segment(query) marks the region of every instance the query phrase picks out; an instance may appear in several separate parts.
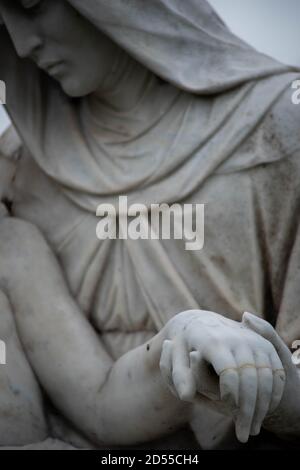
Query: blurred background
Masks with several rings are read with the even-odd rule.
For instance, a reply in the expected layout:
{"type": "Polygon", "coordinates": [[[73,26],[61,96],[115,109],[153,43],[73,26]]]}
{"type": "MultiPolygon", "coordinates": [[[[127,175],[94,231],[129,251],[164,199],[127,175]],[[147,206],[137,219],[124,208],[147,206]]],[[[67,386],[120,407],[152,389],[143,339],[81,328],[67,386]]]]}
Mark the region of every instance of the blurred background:
{"type": "Polygon", "coordinates": [[[300,0],[208,0],[210,4],[214,7],[233,32],[245,40],[260,51],[274,57],[283,62],[300,66],[300,0]]]}
{"type": "MultiPolygon", "coordinates": [[[[248,42],[258,50],[276,58],[281,61],[290,64],[300,65],[300,0],[208,0],[217,11],[233,32],[248,42]]],[[[4,107],[0,105],[0,133],[6,128],[9,123],[4,107]]]]}

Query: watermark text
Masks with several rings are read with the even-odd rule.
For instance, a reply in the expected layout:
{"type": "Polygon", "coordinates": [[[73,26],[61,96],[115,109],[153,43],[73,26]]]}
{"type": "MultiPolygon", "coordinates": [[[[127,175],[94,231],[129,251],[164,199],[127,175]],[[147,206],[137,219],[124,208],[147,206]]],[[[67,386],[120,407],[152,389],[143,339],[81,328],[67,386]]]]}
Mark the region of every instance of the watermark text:
{"type": "Polygon", "coordinates": [[[128,200],[127,196],[120,196],[117,209],[113,204],[100,204],[97,209],[96,213],[97,217],[101,217],[96,229],[96,235],[99,240],[111,239],[136,240],[168,240],[172,239],[185,241],[185,249],[190,251],[201,250],[204,245],[204,204],[174,204],[170,206],[164,203],[160,204],[153,204],[148,208],[143,204],[136,204],[128,205],[128,200]]]}

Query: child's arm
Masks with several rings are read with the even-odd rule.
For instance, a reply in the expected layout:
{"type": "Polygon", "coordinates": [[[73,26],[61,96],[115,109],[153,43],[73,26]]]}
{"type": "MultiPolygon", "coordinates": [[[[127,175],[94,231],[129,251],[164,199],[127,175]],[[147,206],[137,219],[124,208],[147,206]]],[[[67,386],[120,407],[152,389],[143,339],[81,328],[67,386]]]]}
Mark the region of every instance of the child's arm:
{"type": "Polygon", "coordinates": [[[150,440],[170,432],[188,421],[188,411],[190,405],[181,401],[170,393],[164,382],[159,369],[160,350],[164,339],[163,334],[158,335],[146,345],[136,348],[122,357],[115,363],[107,353],[95,331],[87,321],[70,294],[57,261],[43,238],[34,227],[24,222],[9,217],[0,226],[0,270],[1,286],[11,300],[20,337],[30,362],[40,382],[55,404],[74,424],[94,441],[103,444],[127,444],[150,440]]]}

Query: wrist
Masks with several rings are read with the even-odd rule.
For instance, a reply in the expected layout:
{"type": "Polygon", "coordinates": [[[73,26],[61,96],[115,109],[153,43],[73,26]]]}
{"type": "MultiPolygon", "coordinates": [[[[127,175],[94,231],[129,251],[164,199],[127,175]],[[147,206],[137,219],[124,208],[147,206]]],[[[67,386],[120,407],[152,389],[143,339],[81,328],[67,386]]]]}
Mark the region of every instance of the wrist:
{"type": "Polygon", "coordinates": [[[164,328],[142,346],[143,350],[143,354],[145,358],[145,363],[148,370],[152,372],[156,371],[160,372],[160,361],[162,350],[163,343],[167,338],[166,330],[164,328]]]}
{"type": "Polygon", "coordinates": [[[263,425],[264,429],[275,434],[279,437],[284,438],[293,438],[300,437],[300,406],[289,406],[287,407],[280,405],[276,411],[270,415],[265,418],[263,425]]]}

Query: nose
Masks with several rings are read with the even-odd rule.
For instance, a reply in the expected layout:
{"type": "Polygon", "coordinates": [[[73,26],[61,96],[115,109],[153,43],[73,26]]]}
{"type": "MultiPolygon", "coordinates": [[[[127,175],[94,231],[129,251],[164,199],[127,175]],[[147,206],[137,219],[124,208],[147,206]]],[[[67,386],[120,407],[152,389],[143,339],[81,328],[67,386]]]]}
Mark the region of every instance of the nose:
{"type": "Polygon", "coordinates": [[[15,13],[9,9],[4,11],[4,22],[7,28],[17,53],[21,58],[27,58],[29,57],[35,59],[39,50],[42,46],[43,41],[38,31],[36,26],[33,21],[15,13]]]}
{"type": "Polygon", "coordinates": [[[38,55],[39,50],[40,50],[42,45],[42,41],[40,37],[38,35],[34,34],[30,34],[30,36],[23,37],[13,39],[14,44],[18,55],[22,58],[27,58],[36,59],[38,55]]]}

